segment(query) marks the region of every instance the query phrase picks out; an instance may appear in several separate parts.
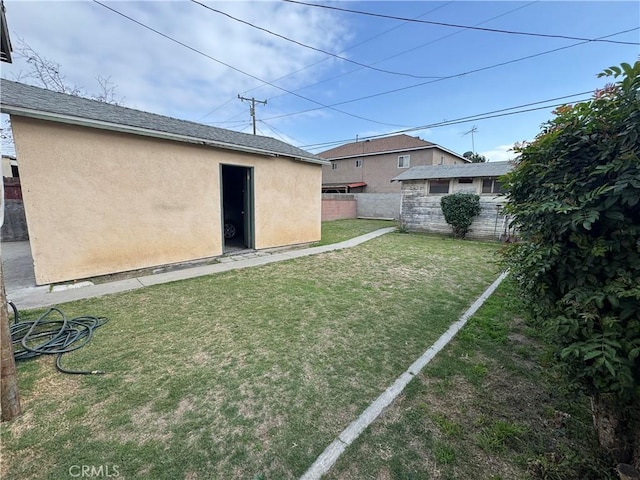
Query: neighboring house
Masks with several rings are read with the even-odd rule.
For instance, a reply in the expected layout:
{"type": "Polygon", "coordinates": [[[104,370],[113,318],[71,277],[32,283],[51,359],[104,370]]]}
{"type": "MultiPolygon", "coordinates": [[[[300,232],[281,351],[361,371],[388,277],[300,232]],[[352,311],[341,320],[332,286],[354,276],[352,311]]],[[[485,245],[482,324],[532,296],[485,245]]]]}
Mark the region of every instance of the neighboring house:
{"type": "Polygon", "coordinates": [[[1,111],[10,114],[17,155],[20,159],[20,176],[37,284],[44,284],[217,256],[234,247],[259,249],[318,241],[321,235],[321,166],[327,162],[314,155],[276,139],[240,133],[50,91],[1,79],[1,111]]]}
{"type": "Polygon", "coordinates": [[[19,177],[19,173],[17,161],[16,157],[8,155],[2,155],[2,177],[19,177]]]}
{"type": "Polygon", "coordinates": [[[460,192],[474,193],[479,195],[482,210],[479,216],[475,219],[467,236],[471,238],[484,239],[503,239],[510,234],[508,220],[502,213],[502,206],[505,200],[499,195],[504,192],[498,178],[513,169],[511,162],[488,162],[456,165],[439,165],[414,167],[395,177],[393,181],[402,185],[402,198],[400,220],[406,230],[442,233],[452,233],[451,226],[447,224],[442,213],[440,202],[444,195],[460,192]]]}
{"type": "Polygon", "coordinates": [[[320,157],[328,160],[332,163],[322,167],[322,193],[400,193],[400,184],[390,182],[394,177],[412,167],[423,165],[438,165],[465,164],[471,162],[465,158],[436,144],[414,137],[402,134],[371,140],[358,141],[344,145],[319,153],[320,157]]]}

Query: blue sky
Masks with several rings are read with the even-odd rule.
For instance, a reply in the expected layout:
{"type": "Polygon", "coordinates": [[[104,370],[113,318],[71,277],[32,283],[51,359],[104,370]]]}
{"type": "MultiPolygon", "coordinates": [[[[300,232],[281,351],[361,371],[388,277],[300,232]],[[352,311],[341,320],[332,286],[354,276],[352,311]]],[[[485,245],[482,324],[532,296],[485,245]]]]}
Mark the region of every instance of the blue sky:
{"type": "MultiPolygon", "coordinates": [[[[202,2],[220,13],[188,1],[104,2],[110,7],[205,54],[200,54],[173,42],[91,1],[43,2],[5,0],[13,47],[22,39],[41,55],[58,63],[67,81],[90,92],[98,91],[96,76],[110,77],[125,106],[250,133],[249,105],[237,99],[238,94],[269,102],[257,107],[258,133],[279,138],[315,152],[334,147],[338,142],[399,131],[602,88],[608,80],[595,78],[598,72],[609,66],[638,59],[639,46],[479,31],[375,17],[285,2],[202,2]],[[224,16],[220,11],[299,42],[387,72],[376,71],[290,42],[224,16]],[[501,66],[492,66],[538,54],[542,55],[501,66]]],[[[631,1],[561,1],[521,1],[314,2],[322,5],[386,15],[485,28],[594,39],[630,29],[636,29],[607,39],[624,42],[640,42],[640,2],[631,1]]],[[[514,142],[533,139],[543,122],[551,117],[551,107],[532,112],[411,131],[415,135],[461,153],[472,149],[472,136],[464,133],[476,127],[473,139],[475,150],[493,161],[509,159],[514,142]]],[[[28,65],[18,57],[12,65],[2,64],[2,77],[28,82],[28,65]]],[[[589,97],[581,94],[566,101],[589,97]]]]}

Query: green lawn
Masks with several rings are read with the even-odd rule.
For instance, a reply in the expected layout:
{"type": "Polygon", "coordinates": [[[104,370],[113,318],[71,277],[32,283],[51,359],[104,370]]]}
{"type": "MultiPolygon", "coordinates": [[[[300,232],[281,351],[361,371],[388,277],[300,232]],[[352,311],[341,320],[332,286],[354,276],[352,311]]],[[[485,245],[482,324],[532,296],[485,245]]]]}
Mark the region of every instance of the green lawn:
{"type": "Polygon", "coordinates": [[[552,360],[542,338],[523,319],[523,309],[512,283],[506,280],[446,348],[411,382],[400,396],[345,453],[327,476],[327,480],[408,479],[478,479],[497,480],[501,479],[598,480],[617,478],[599,456],[587,398],[575,392],[568,391],[563,381],[553,373],[552,360]]]}
{"type": "MultiPolygon", "coordinates": [[[[3,458],[0,473],[3,479],[66,479],[73,465],[116,466],[121,478],[178,479],[286,479],[299,477],[332,440],[407,367],[446,330],[498,274],[492,260],[498,245],[432,236],[391,233],[351,249],[163,285],[59,306],[69,317],[83,314],[109,317],[111,321],[99,329],[90,344],[62,359],[67,368],[107,370],[104,376],[70,376],[56,373],[51,357],[18,364],[24,416],[1,427],[3,458]]],[[[42,312],[25,312],[31,319],[42,312]]]]}
{"type": "Polygon", "coordinates": [[[383,228],[393,227],[397,226],[397,222],[393,221],[383,220],[355,219],[346,219],[342,220],[338,220],[322,222],[322,233],[321,240],[314,245],[319,246],[341,242],[349,239],[358,236],[383,228]]]}

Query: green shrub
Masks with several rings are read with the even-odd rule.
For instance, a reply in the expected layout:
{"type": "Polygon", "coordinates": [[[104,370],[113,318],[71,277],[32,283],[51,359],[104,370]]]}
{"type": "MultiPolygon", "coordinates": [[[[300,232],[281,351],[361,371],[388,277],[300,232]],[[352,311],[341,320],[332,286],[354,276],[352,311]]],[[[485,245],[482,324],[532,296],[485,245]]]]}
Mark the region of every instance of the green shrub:
{"type": "Polygon", "coordinates": [[[558,108],[533,142],[516,149],[520,155],[512,172],[506,176],[508,204],[505,209],[512,218],[522,241],[505,248],[505,264],[519,283],[539,324],[550,332],[556,346],[556,355],[565,368],[570,381],[577,381],[593,396],[601,443],[620,461],[632,461],[634,449],[640,453],[640,266],[640,61],[633,66],[626,64],[608,69],[602,74],[621,80],[595,93],[592,100],[558,108]]]}
{"type": "Polygon", "coordinates": [[[473,220],[481,211],[480,203],[480,199],[478,195],[470,193],[457,193],[445,196],[441,200],[441,206],[446,222],[452,226],[454,237],[461,238],[465,237],[473,220]]]}

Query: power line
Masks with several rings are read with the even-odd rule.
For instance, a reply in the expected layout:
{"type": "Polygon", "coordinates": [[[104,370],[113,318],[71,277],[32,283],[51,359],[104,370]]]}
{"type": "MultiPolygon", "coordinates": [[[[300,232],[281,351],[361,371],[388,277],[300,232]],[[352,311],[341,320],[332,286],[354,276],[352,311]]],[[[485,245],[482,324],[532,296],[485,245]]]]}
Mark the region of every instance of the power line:
{"type": "Polygon", "coordinates": [[[288,141],[281,136],[272,126],[261,120],[259,120],[259,122],[264,124],[267,127],[281,140],[288,143],[288,141]]]}
{"type": "Polygon", "coordinates": [[[97,0],[91,0],[95,3],[159,35],[198,54],[235,71],[249,77],[299,98],[310,102],[320,106],[320,108],[328,108],[339,113],[373,123],[388,126],[404,127],[402,125],[392,124],[378,121],[347,112],[322,103],[291,91],[277,85],[272,82],[267,81],[222,61],[174,38],[155,29],[115,9],[104,4],[97,0]]]}
{"type": "MultiPolygon", "coordinates": [[[[577,93],[529,103],[487,112],[467,116],[435,123],[377,135],[361,138],[362,140],[378,138],[425,129],[476,121],[510,115],[518,113],[523,113],[550,108],[566,104],[566,102],[549,105],[512,112],[509,111],[556,101],[594,93],[591,91],[586,91],[577,93]]],[[[310,148],[315,149],[320,147],[340,144],[351,141],[351,139],[342,140],[304,145],[299,148],[310,148]]],[[[574,102],[581,102],[589,99],[581,99],[579,100],[574,100],[574,102]]]]}
{"type": "Polygon", "coordinates": [[[304,142],[302,142],[294,137],[285,133],[274,127],[270,124],[262,120],[258,120],[258,121],[266,126],[281,140],[287,143],[290,143],[290,140],[286,139],[281,135],[285,135],[299,144],[304,142]]]}
{"type": "MultiPolygon", "coordinates": [[[[339,54],[344,53],[357,47],[369,42],[403,26],[405,24],[398,24],[398,25],[383,31],[375,35],[353,45],[337,53],[339,54]]],[[[301,68],[272,80],[273,83],[278,82],[328,60],[331,57],[326,57],[324,58],[301,68]]],[[[201,119],[206,117],[223,107],[235,99],[235,97],[232,97],[224,103],[216,107],[203,116],[201,119]]],[[[453,3],[453,0],[421,14],[415,18],[419,18],[453,3]]],[[[265,85],[260,85],[243,92],[247,93],[263,87],[265,85]]],[[[324,82],[324,81],[294,90],[296,92],[301,90],[324,82]]],[[[285,92],[270,98],[270,100],[287,94],[285,92]]],[[[359,70],[357,68],[348,74],[359,70]]],[[[225,123],[223,122],[213,122],[216,123],[225,123]]],[[[542,0],[536,0],[532,3],[542,0]]],[[[329,78],[338,78],[338,76],[329,78]]]]}
{"type": "Polygon", "coordinates": [[[234,99],[235,101],[235,97],[233,97],[231,98],[222,104],[213,109],[204,115],[198,118],[198,122],[202,120],[208,116],[212,113],[221,108],[232,102],[234,99]]]}
{"type": "MultiPolygon", "coordinates": [[[[515,59],[463,72],[450,75],[437,79],[384,91],[336,103],[330,106],[334,107],[347,104],[408,90],[442,81],[461,77],[472,74],[515,63],[544,55],[571,48],[588,43],[590,41],[584,41],[569,45],[515,59]]],[[[321,108],[313,108],[300,111],[269,117],[265,120],[271,120],[318,110],[321,108]]],[[[640,26],[630,29],[614,33],[600,38],[605,38],[614,36],[640,29],[640,26]]]]}
{"type": "MultiPolygon", "coordinates": [[[[565,103],[559,103],[550,105],[501,114],[491,115],[462,120],[456,120],[431,124],[393,132],[367,137],[360,137],[361,140],[373,139],[393,135],[412,132],[421,130],[430,129],[477,121],[513,115],[546,109],[565,105],[565,103]]],[[[323,144],[307,145],[303,145],[298,148],[316,150],[323,146],[325,147],[342,144],[346,142],[351,142],[353,139],[344,139],[344,140],[329,142],[323,144]]],[[[582,102],[588,100],[588,98],[578,100],[578,102],[582,102]]]]}
{"type": "MultiPolygon", "coordinates": [[[[400,52],[377,61],[372,64],[373,65],[389,60],[424,47],[453,36],[454,36],[464,32],[460,30],[422,44],[400,52]]],[[[308,88],[322,84],[332,80],[346,76],[361,70],[362,69],[354,69],[354,70],[329,77],[320,81],[295,90],[297,92],[302,90],[308,88]]],[[[485,20],[476,24],[477,25],[481,25],[519,10],[539,2],[540,0],[534,0],[534,1],[485,20]]],[[[281,97],[286,94],[282,93],[269,98],[271,100],[281,97]]],[[[397,28],[405,24],[402,24],[393,28],[397,28]]],[[[418,18],[424,15],[420,15],[418,18]]]]}
{"type": "Polygon", "coordinates": [[[196,0],[191,0],[192,2],[201,6],[213,12],[220,14],[240,23],[247,25],[251,27],[308,49],[316,51],[337,59],[344,61],[375,71],[388,74],[408,77],[422,79],[430,78],[431,79],[440,77],[431,76],[417,75],[403,72],[399,72],[377,68],[339,55],[301,42],[290,38],[286,36],[256,25],[252,23],[233,16],[227,13],[204,4],[196,0]]]}
{"type": "Polygon", "coordinates": [[[550,38],[555,38],[571,40],[576,40],[592,42],[600,42],[630,45],[640,45],[640,42],[628,42],[600,39],[593,39],[563,35],[516,31],[464,25],[415,19],[408,18],[349,9],[338,7],[304,2],[297,0],[282,0],[286,2],[320,8],[381,18],[392,19],[408,22],[474,30],[505,34],[550,38]]]}

